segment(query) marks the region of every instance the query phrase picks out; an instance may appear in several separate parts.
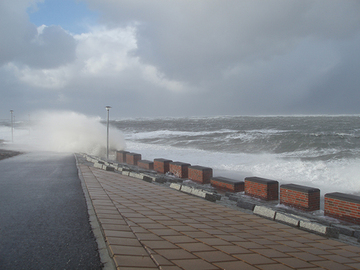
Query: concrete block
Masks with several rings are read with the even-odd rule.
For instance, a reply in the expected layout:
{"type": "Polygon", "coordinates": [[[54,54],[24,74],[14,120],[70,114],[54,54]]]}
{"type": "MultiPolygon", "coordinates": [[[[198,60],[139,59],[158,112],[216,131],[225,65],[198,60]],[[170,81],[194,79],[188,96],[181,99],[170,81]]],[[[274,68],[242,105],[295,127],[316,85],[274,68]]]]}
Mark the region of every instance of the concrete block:
{"type": "Polygon", "coordinates": [[[129,176],[130,172],[131,171],[124,170],[120,173],[122,173],[122,175],[127,176],[129,176]]]}
{"type": "Polygon", "coordinates": [[[170,186],[170,188],[178,190],[181,190],[182,185],[177,183],[171,183],[170,186]]]}
{"type": "Polygon", "coordinates": [[[229,196],[229,200],[234,201],[238,201],[239,198],[237,196],[231,195],[229,196]]]}
{"type": "Polygon", "coordinates": [[[359,237],[355,235],[356,230],[350,227],[338,224],[332,224],[332,228],[333,227],[339,230],[339,233],[345,235],[352,237],[353,236],[357,238],[359,237]]]}
{"type": "Polygon", "coordinates": [[[300,221],[299,217],[291,214],[286,214],[277,212],[276,215],[275,220],[279,222],[285,223],[292,226],[298,227],[300,222],[300,221]]]}
{"type": "Polygon", "coordinates": [[[115,171],[115,168],[111,166],[105,166],[105,170],[108,171],[115,171]]]}
{"type": "Polygon", "coordinates": [[[131,177],[143,180],[143,175],[136,172],[130,172],[129,175],[131,177]]]}
{"type": "Polygon", "coordinates": [[[165,179],[166,178],[161,177],[154,177],[153,180],[154,182],[159,183],[164,183],[168,181],[165,179]]]}
{"type": "Polygon", "coordinates": [[[275,219],[276,211],[273,210],[269,208],[262,206],[260,206],[256,205],[253,211],[253,213],[259,215],[273,220],[275,219]]]}
{"type": "Polygon", "coordinates": [[[103,164],[101,164],[97,162],[95,163],[94,164],[95,169],[96,168],[103,169],[103,164]]]}
{"type": "Polygon", "coordinates": [[[360,239],[360,230],[354,229],[354,231],[353,236],[359,239],[360,239]]]}
{"type": "Polygon", "coordinates": [[[152,183],[152,178],[147,176],[143,176],[142,180],[149,183],[152,183]]]}
{"type": "Polygon", "coordinates": [[[207,193],[202,190],[193,188],[191,191],[191,194],[199,197],[205,198],[207,193]]]}
{"type": "Polygon", "coordinates": [[[338,238],[339,236],[339,230],[333,227],[331,227],[321,224],[311,221],[300,220],[300,225],[299,223],[300,228],[307,230],[323,235],[335,238],[338,238]]]}
{"type": "Polygon", "coordinates": [[[216,202],[216,201],[218,198],[216,194],[214,194],[206,193],[205,198],[207,200],[212,202],[216,202]]]}
{"type": "Polygon", "coordinates": [[[246,209],[253,211],[256,205],[253,203],[248,202],[244,201],[238,200],[236,205],[241,208],[246,209]]]}
{"type": "Polygon", "coordinates": [[[181,191],[187,193],[191,194],[193,188],[191,187],[182,185],[181,187],[181,191]]]}

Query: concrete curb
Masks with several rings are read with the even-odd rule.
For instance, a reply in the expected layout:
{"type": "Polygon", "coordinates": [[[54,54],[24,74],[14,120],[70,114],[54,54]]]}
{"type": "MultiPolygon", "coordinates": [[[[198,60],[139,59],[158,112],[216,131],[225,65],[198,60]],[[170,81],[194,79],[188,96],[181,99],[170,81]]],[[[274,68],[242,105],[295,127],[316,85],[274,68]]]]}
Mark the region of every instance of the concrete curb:
{"type": "Polygon", "coordinates": [[[96,241],[98,245],[98,250],[102,264],[103,264],[103,270],[115,270],[116,268],[114,261],[110,256],[109,253],[108,247],[105,241],[105,239],[99,222],[93,206],[84,180],[83,177],[80,172],[78,165],[78,160],[75,154],[76,165],[78,169],[78,173],[79,177],[86,201],[88,209],[89,219],[96,241]]]}

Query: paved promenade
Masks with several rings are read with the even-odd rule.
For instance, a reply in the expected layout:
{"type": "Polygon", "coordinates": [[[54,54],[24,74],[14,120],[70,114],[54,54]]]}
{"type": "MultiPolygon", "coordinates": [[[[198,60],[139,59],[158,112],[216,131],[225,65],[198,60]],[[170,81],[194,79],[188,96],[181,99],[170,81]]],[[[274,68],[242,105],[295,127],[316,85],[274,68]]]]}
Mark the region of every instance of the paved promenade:
{"type": "Polygon", "coordinates": [[[280,270],[291,269],[360,269],[360,248],[329,239],[250,214],[235,210],[164,187],[153,184],[137,179],[79,164],[80,173],[84,180],[108,245],[118,269],[162,269],[166,270],[187,269],[197,270],[206,269],[241,269],[245,270],[250,269],[280,270]]]}

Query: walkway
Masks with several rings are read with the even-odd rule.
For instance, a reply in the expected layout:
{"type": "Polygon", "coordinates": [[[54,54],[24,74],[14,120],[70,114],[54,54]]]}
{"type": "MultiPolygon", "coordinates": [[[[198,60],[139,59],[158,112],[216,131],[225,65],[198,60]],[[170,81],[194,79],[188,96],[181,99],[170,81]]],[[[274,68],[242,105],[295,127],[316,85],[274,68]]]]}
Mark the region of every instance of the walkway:
{"type": "Polygon", "coordinates": [[[187,269],[195,270],[208,269],[244,269],[284,270],[289,269],[360,269],[360,248],[329,239],[250,214],[235,210],[164,187],[142,181],[137,179],[79,164],[80,171],[85,181],[96,213],[103,230],[104,235],[118,269],[162,269],[166,270],[187,269]]]}

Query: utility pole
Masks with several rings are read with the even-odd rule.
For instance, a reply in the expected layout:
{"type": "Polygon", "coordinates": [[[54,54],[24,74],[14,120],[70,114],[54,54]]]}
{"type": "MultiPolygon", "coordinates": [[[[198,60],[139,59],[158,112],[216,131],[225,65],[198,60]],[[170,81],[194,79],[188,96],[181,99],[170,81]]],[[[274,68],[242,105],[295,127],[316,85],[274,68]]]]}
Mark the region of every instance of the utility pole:
{"type": "Polygon", "coordinates": [[[109,109],[110,111],[111,106],[107,106],[105,107],[107,111],[107,141],[106,156],[108,160],[109,158],[109,109]]]}

